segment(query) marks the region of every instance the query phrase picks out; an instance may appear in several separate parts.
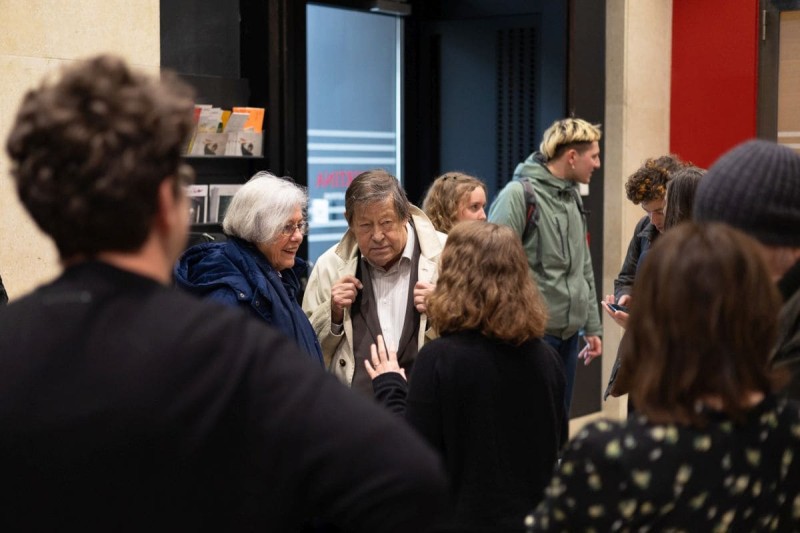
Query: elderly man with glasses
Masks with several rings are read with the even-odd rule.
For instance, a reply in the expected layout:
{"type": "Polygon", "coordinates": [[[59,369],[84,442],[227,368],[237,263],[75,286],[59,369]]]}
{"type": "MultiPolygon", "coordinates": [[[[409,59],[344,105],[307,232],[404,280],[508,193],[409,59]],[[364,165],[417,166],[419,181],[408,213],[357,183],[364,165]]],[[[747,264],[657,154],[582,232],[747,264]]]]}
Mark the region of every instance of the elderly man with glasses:
{"type": "Polygon", "coordinates": [[[345,195],[345,215],[349,228],[340,241],[321,256],[313,269],[304,297],[303,306],[321,343],[326,366],[344,383],[372,398],[373,392],[371,380],[364,367],[364,360],[370,358],[370,347],[381,334],[389,350],[396,351],[400,365],[409,376],[418,351],[426,341],[429,324],[425,312],[425,298],[432,290],[438,274],[438,260],[446,238],[444,234],[436,231],[431,222],[421,210],[410,204],[404,191],[395,177],[382,170],[371,170],[358,175],[349,186],[345,195]]]}

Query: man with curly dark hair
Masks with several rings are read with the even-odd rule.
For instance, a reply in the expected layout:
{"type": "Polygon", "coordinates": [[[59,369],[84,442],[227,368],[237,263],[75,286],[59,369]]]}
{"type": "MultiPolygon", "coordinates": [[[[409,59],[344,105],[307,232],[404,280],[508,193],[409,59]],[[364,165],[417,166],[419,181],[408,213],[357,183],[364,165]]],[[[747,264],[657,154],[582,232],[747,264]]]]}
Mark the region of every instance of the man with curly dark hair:
{"type": "MultiPolygon", "coordinates": [[[[616,303],[624,309],[630,304],[631,292],[636,275],[649,249],[664,230],[667,185],[674,173],[688,165],[677,156],[670,153],[656,158],[650,158],[627,179],[625,186],[627,198],[635,205],[641,205],[646,214],[636,225],[622,267],[614,283],[614,296],[607,295],[602,305],[606,312],[619,323],[624,325],[627,318],[627,312],[613,309],[608,305],[616,303]]],[[[627,392],[627,384],[622,380],[617,380],[620,361],[618,355],[614,365],[604,397],[621,395],[627,392]]]]}
{"type": "Polygon", "coordinates": [[[665,212],[665,201],[667,185],[673,173],[687,165],[676,156],[671,154],[649,159],[627,179],[625,186],[627,198],[635,205],[640,205],[646,214],[637,224],[624,262],[617,278],[614,282],[615,297],[620,305],[626,305],[639,264],[651,245],[664,230],[665,212]]]}
{"type": "Polygon", "coordinates": [[[421,531],[435,523],[447,489],[437,456],[413,432],[382,409],[354,395],[298,353],[301,349],[286,337],[240,311],[211,304],[170,288],[172,267],[187,241],[189,205],[184,186],[192,181],[192,170],[181,163],[181,148],[192,127],[193,100],[189,88],[166,72],[160,78],[137,73],[118,57],[105,55],[78,62],[25,95],[7,142],[17,193],[34,220],[56,243],[64,269],[62,276],[0,310],[0,485],[5,496],[0,504],[0,530],[53,530],[66,525],[87,531],[195,531],[248,530],[297,531],[313,517],[349,531],[421,531]]]}

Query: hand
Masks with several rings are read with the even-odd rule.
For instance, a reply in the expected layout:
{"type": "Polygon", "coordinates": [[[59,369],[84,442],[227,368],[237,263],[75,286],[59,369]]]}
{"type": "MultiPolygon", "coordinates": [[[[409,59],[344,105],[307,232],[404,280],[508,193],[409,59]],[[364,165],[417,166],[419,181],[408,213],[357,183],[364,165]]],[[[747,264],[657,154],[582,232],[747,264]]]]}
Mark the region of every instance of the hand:
{"type": "Polygon", "coordinates": [[[426,313],[427,309],[426,303],[428,296],[432,293],[435,288],[435,284],[419,281],[415,285],[413,295],[414,293],[414,303],[416,310],[420,313],[426,313]]]}
{"type": "Polygon", "coordinates": [[[578,355],[578,359],[584,359],[584,365],[590,364],[594,359],[602,354],[602,340],[597,336],[585,336],[584,339],[586,345],[578,355]]]}
{"type": "MultiPolygon", "coordinates": [[[[627,327],[627,323],[629,316],[628,312],[620,311],[616,311],[610,308],[608,304],[612,304],[615,303],[615,299],[614,295],[607,295],[602,302],[601,300],[601,305],[607,314],[620,326],[624,329],[627,327]]],[[[619,301],[619,305],[627,306],[631,300],[630,295],[623,295],[619,301]]]]}
{"type": "Polygon", "coordinates": [[[347,275],[336,281],[333,285],[331,291],[331,319],[333,323],[342,324],[344,317],[344,310],[352,305],[357,296],[357,291],[363,288],[362,283],[355,277],[351,275],[347,275]]]}
{"type": "Polygon", "coordinates": [[[373,379],[382,374],[392,372],[398,373],[407,380],[404,369],[399,366],[396,352],[392,351],[387,351],[383,337],[379,334],[377,337],[377,347],[375,343],[370,345],[371,361],[367,359],[364,361],[367,373],[373,379]]]}

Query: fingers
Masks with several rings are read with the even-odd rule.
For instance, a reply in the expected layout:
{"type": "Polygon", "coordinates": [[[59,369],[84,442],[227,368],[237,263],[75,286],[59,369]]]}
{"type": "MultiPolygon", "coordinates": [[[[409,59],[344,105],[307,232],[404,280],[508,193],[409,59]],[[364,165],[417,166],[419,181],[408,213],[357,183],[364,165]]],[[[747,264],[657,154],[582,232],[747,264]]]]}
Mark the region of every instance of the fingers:
{"type": "Polygon", "coordinates": [[[369,375],[370,379],[375,379],[379,374],[376,369],[374,369],[372,365],[368,359],[365,359],[364,362],[367,374],[369,375]]]}
{"type": "Polygon", "coordinates": [[[589,365],[594,359],[602,354],[602,340],[597,336],[586,336],[584,340],[586,344],[582,350],[578,353],[578,358],[584,360],[584,365],[589,365]]]}
{"type": "Polygon", "coordinates": [[[426,282],[418,281],[415,285],[413,293],[414,295],[414,301],[415,309],[420,313],[426,313],[427,309],[426,302],[428,296],[432,293],[435,288],[434,284],[426,282]]]}
{"type": "Polygon", "coordinates": [[[397,372],[401,374],[405,377],[405,373],[399,365],[396,352],[388,349],[382,335],[378,335],[375,343],[370,344],[370,355],[369,359],[365,359],[365,366],[370,377],[373,378],[379,375],[390,372],[397,372]]]}
{"type": "Polygon", "coordinates": [[[618,303],[622,306],[629,307],[631,302],[631,296],[627,294],[622,296],[621,296],[618,303]]]}
{"type": "Polygon", "coordinates": [[[336,323],[341,323],[344,309],[349,308],[355,301],[357,297],[357,292],[363,287],[362,282],[352,275],[348,275],[341,278],[334,283],[331,289],[331,307],[332,317],[336,323]]]}

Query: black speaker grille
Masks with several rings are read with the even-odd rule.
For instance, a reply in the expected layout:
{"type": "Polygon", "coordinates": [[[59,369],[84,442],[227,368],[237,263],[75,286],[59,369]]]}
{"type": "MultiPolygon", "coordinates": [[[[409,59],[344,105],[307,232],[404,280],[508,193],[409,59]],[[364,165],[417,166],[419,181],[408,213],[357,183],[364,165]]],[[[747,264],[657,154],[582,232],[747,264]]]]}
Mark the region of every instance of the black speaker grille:
{"type": "Polygon", "coordinates": [[[498,190],[511,179],[514,167],[536,149],[538,141],[535,137],[535,118],[536,104],[535,83],[536,61],[536,35],[533,27],[497,30],[497,142],[496,185],[498,190]]]}

